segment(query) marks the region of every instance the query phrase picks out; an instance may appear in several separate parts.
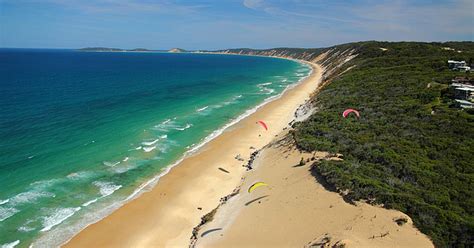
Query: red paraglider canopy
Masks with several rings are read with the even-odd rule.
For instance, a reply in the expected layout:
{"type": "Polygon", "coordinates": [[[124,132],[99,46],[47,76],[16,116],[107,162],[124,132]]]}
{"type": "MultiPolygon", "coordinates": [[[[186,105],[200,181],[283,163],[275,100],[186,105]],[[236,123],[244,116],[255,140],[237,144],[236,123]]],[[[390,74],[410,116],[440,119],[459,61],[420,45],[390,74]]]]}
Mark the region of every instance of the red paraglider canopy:
{"type": "Polygon", "coordinates": [[[258,123],[264,127],[266,131],[267,129],[268,131],[268,125],[267,127],[266,123],[261,120],[260,120],[256,123],[258,123]]]}
{"type": "Polygon", "coordinates": [[[355,113],[355,114],[359,119],[360,115],[359,112],[357,110],[353,109],[346,109],[343,113],[343,117],[346,118],[351,112],[355,113]]]}

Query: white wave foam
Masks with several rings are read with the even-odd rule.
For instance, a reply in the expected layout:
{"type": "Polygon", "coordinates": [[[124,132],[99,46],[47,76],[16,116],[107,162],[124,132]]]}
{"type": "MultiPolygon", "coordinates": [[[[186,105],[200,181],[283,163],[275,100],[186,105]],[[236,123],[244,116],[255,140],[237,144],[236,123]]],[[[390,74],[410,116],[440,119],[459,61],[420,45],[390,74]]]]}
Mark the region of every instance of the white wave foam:
{"type": "Polygon", "coordinates": [[[152,150],[156,149],[156,146],[151,146],[153,147],[143,147],[143,150],[148,153],[149,152],[154,151],[152,150]]]}
{"type": "Polygon", "coordinates": [[[26,203],[30,203],[35,201],[40,198],[49,197],[55,197],[55,194],[49,192],[33,191],[26,191],[28,192],[23,192],[9,199],[10,203],[10,204],[15,205],[26,203]]]}
{"type": "Polygon", "coordinates": [[[117,167],[116,166],[113,170],[114,173],[119,174],[126,172],[139,166],[136,164],[132,164],[130,165],[117,167]]]}
{"type": "Polygon", "coordinates": [[[0,222],[1,222],[9,218],[19,212],[21,212],[18,209],[14,208],[0,207],[0,222]]]}
{"type": "Polygon", "coordinates": [[[175,121],[169,120],[170,121],[161,122],[163,123],[154,126],[153,129],[154,130],[162,132],[168,132],[169,130],[174,128],[177,127],[175,121]]]}
{"type": "Polygon", "coordinates": [[[141,150],[142,148],[142,146],[137,146],[139,147],[135,147],[135,150],[141,150]]]}
{"type": "Polygon", "coordinates": [[[95,198],[95,199],[88,201],[81,205],[84,207],[86,207],[93,203],[94,203],[99,200],[99,198],[95,198]]]}
{"type": "Polygon", "coordinates": [[[232,97],[231,100],[227,101],[226,101],[222,104],[225,106],[239,102],[238,101],[238,99],[242,98],[243,95],[239,95],[232,97]]]}
{"type": "Polygon", "coordinates": [[[168,119],[164,121],[160,124],[166,124],[172,121],[170,120],[172,119],[168,119]]]}
{"type": "Polygon", "coordinates": [[[29,232],[34,230],[36,229],[31,227],[25,226],[20,226],[17,230],[20,232],[29,232]]]}
{"type": "Polygon", "coordinates": [[[125,162],[129,160],[129,157],[126,157],[121,161],[125,162]]]}
{"type": "Polygon", "coordinates": [[[23,225],[16,229],[21,232],[29,232],[35,230],[35,228],[28,225],[30,224],[35,221],[31,219],[28,219],[23,225]]]}
{"type": "Polygon", "coordinates": [[[9,199],[5,199],[7,200],[0,200],[0,205],[1,205],[5,204],[9,202],[9,199]]]}
{"type": "Polygon", "coordinates": [[[104,197],[108,196],[114,193],[114,192],[122,187],[122,185],[116,185],[111,182],[108,182],[96,181],[92,183],[99,188],[100,194],[104,197]]]}
{"type": "Polygon", "coordinates": [[[207,106],[197,109],[197,112],[201,112],[207,109],[208,108],[210,107],[208,106],[207,106]]]}
{"type": "Polygon", "coordinates": [[[192,124],[187,123],[186,126],[182,127],[180,127],[174,128],[177,130],[182,131],[187,129],[193,126],[192,125],[192,124]]]}
{"type": "Polygon", "coordinates": [[[60,224],[64,221],[72,216],[78,211],[82,208],[81,207],[78,207],[74,208],[60,208],[54,209],[54,213],[50,215],[43,218],[43,228],[39,231],[43,232],[48,231],[55,226],[60,224]]]}
{"type": "Polygon", "coordinates": [[[159,140],[160,139],[156,139],[150,142],[143,142],[140,144],[147,146],[151,146],[156,144],[159,140]]]}
{"type": "Polygon", "coordinates": [[[265,83],[257,84],[257,86],[260,90],[258,91],[263,92],[265,92],[262,94],[271,94],[276,90],[266,87],[264,87],[272,84],[272,82],[267,82],[265,83]]]}
{"type": "Polygon", "coordinates": [[[80,171],[78,172],[74,172],[67,175],[66,177],[69,179],[75,180],[88,178],[92,176],[94,173],[95,172],[87,171],[80,171]]]}
{"type": "Polygon", "coordinates": [[[14,241],[10,243],[2,244],[0,247],[1,248],[13,248],[20,243],[20,240],[15,240],[17,241],[14,241]]]}
{"type": "Polygon", "coordinates": [[[35,190],[48,188],[49,187],[53,186],[53,185],[62,181],[64,180],[62,179],[47,179],[49,180],[44,180],[36,181],[30,184],[30,186],[34,186],[35,190]]]}
{"type": "Polygon", "coordinates": [[[116,166],[116,165],[120,164],[120,161],[114,162],[105,161],[103,162],[102,162],[105,166],[112,167],[116,166]]]}
{"type": "Polygon", "coordinates": [[[96,181],[92,184],[99,188],[99,191],[101,195],[100,197],[93,199],[82,204],[83,207],[86,207],[93,203],[97,202],[99,200],[112,194],[116,191],[122,187],[122,185],[116,185],[111,182],[96,181]]]}
{"type": "Polygon", "coordinates": [[[267,82],[265,83],[257,84],[258,88],[259,87],[270,85],[273,83],[271,82],[267,82]]]}

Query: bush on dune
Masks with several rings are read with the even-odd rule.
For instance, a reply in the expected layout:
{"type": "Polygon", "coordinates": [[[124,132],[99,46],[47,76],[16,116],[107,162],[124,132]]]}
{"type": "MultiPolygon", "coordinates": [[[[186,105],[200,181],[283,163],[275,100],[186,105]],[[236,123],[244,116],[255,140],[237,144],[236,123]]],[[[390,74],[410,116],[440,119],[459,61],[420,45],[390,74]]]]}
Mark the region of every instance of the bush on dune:
{"type": "Polygon", "coordinates": [[[466,74],[448,70],[446,62],[449,58],[467,60],[474,58],[474,42],[424,43],[400,42],[396,43],[378,42],[363,42],[343,45],[355,47],[359,55],[340,70],[356,65],[357,66],[331,82],[316,96],[315,104],[318,109],[307,121],[295,124],[295,129],[292,133],[300,149],[309,151],[320,150],[344,154],[344,161],[323,161],[313,168],[328,182],[340,190],[349,192],[346,196],[349,200],[371,199],[388,207],[400,210],[410,215],[416,226],[431,238],[437,247],[471,247],[474,243],[474,161],[474,114],[453,107],[447,86],[451,78],[466,74]],[[342,118],[341,114],[345,108],[357,108],[361,114],[360,120],[354,117],[342,118]],[[441,49],[448,46],[462,53],[441,49]]]}

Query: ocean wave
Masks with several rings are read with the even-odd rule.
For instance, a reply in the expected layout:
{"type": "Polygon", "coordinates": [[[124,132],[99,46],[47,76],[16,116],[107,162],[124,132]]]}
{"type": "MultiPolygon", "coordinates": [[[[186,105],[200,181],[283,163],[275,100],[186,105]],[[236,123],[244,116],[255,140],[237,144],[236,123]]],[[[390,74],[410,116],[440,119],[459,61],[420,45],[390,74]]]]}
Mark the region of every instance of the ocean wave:
{"type": "Polygon", "coordinates": [[[9,218],[19,212],[21,211],[15,208],[0,207],[0,222],[1,222],[9,218]]]}
{"type": "Polygon", "coordinates": [[[84,203],[84,204],[81,205],[84,207],[86,207],[93,203],[94,203],[100,199],[98,198],[94,198],[96,199],[93,199],[84,203]]]}
{"type": "Polygon", "coordinates": [[[183,127],[177,127],[174,129],[181,131],[183,131],[193,126],[193,125],[188,123],[183,127]]]}
{"type": "Polygon", "coordinates": [[[116,167],[113,169],[113,173],[120,174],[126,172],[135,168],[139,166],[136,164],[130,164],[125,166],[116,167]]]}
{"type": "Polygon", "coordinates": [[[67,175],[66,177],[69,179],[75,180],[84,179],[88,178],[94,175],[94,172],[90,171],[80,171],[78,172],[74,172],[67,175]]]}
{"type": "Polygon", "coordinates": [[[154,151],[152,150],[156,149],[156,146],[151,146],[153,147],[143,147],[143,150],[148,153],[149,152],[154,151]]]}
{"type": "Polygon", "coordinates": [[[10,243],[2,244],[0,247],[1,248],[13,248],[20,243],[20,240],[15,240],[17,241],[14,241],[10,243]]]}
{"type": "Polygon", "coordinates": [[[200,112],[201,112],[209,108],[209,106],[205,106],[205,107],[200,108],[195,111],[200,112]]]}
{"type": "Polygon", "coordinates": [[[122,188],[122,185],[116,185],[111,182],[110,182],[97,181],[93,182],[93,185],[99,188],[99,191],[101,196],[97,198],[95,198],[84,203],[84,204],[81,205],[84,207],[90,206],[89,205],[96,202],[102,198],[106,197],[112,194],[119,189],[122,188]]]}
{"type": "Polygon", "coordinates": [[[140,144],[147,146],[151,146],[157,143],[160,139],[155,139],[155,140],[148,142],[143,142],[140,144]]]}
{"type": "Polygon", "coordinates": [[[129,160],[129,157],[126,157],[121,161],[125,162],[129,160]]]}
{"type": "Polygon", "coordinates": [[[270,88],[262,87],[264,88],[259,89],[261,90],[259,91],[263,93],[257,93],[259,95],[269,95],[275,92],[275,90],[270,88]]]}
{"type": "Polygon", "coordinates": [[[60,208],[54,209],[52,214],[48,216],[44,217],[42,222],[43,228],[39,231],[43,232],[48,231],[55,226],[60,224],[72,216],[78,211],[82,208],[80,207],[76,207],[74,208],[60,208]]]}
{"type": "Polygon", "coordinates": [[[270,85],[273,83],[271,82],[267,82],[265,83],[257,84],[258,88],[259,87],[270,85]]]}
{"type": "Polygon", "coordinates": [[[156,143],[162,139],[167,139],[167,135],[165,134],[166,135],[162,135],[160,136],[156,139],[152,141],[145,141],[141,143],[142,145],[147,146],[152,146],[156,144],[156,143]]]}
{"type": "Polygon", "coordinates": [[[159,124],[154,126],[152,129],[156,131],[165,132],[169,132],[170,129],[173,129],[177,127],[177,125],[174,120],[169,119],[159,124]]]}
{"type": "Polygon", "coordinates": [[[28,226],[30,224],[34,221],[32,220],[27,220],[27,222],[25,223],[17,229],[18,231],[23,232],[29,232],[35,230],[35,228],[28,226]]]}
{"type": "MultiPolygon", "coordinates": [[[[266,86],[274,84],[271,82],[267,82],[265,83],[257,84],[257,86],[260,90],[259,91],[264,93],[261,94],[267,94],[267,95],[271,94],[275,92],[275,90],[267,87],[266,86]]],[[[257,94],[259,94],[258,92],[257,94]]]]}
{"type": "Polygon", "coordinates": [[[30,184],[30,186],[34,186],[35,190],[42,189],[44,189],[52,186],[57,183],[61,183],[60,182],[65,180],[63,179],[47,179],[49,180],[44,180],[36,181],[30,184]]]}
{"type": "Polygon", "coordinates": [[[31,203],[35,201],[40,198],[51,197],[55,197],[55,194],[49,192],[35,191],[26,191],[28,192],[24,192],[20,193],[9,199],[9,204],[13,205],[17,205],[25,203],[31,203]]]}
{"type": "Polygon", "coordinates": [[[26,226],[20,226],[17,230],[17,231],[22,232],[29,232],[35,230],[35,228],[26,226]]]}
{"type": "Polygon", "coordinates": [[[115,162],[115,161],[112,162],[108,161],[104,161],[103,163],[104,165],[109,167],[113,167],[121,163],[120,161],[115,162]]]}
{"type": "Polygon", "coordinates": [[[5,204],[9,202],[9,199],[5,199],[7,200],[0,200],[0,205],[1,205],[5,204]]]}
{"type": "Polygon", "coordinates": [[[222,104],[226,106],[232,104],[237,103],[239,99],[243,97],[243,95],[238,95],[231,98],[231,100],[227,101],[226,101],[222,104]]]}
{"type": "Polygon", "coordinates": [[[114,193],[114,192],[122,187],[122,185],[116,185],[111,182],[96,181],[92,183],[99,188],[100,193],[102,197],[105,197],[110,195],[114,193]]]}

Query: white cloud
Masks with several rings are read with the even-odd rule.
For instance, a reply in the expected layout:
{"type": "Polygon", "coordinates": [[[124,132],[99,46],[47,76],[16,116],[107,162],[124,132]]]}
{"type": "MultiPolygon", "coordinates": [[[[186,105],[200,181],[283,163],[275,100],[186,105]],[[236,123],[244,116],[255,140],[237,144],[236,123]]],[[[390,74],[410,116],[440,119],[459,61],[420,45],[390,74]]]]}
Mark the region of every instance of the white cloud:
{"type": "Polygon", "coordinates": [[[243,3],[244,6],[251,9],[257,9],[263,6],[264,4],[264,0],[244,0],[243,3]]]}

